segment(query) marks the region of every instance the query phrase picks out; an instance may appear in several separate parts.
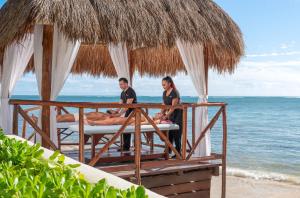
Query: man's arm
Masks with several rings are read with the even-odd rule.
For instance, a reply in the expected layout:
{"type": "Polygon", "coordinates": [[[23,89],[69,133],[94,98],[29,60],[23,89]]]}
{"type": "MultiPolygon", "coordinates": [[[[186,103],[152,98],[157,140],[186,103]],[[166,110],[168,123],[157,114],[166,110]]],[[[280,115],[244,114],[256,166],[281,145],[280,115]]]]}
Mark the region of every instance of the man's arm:
{"type": "MultiPolygon", "coordinates": [[[[123,108],[118,108],[115,110],[119,113],[122,109],[123,108]]],[[[123,100],[121,99],[120,98],[119,104],[123,104],[123,100]]]]}
{"type": "MultiPolygon", "coordinates": [[[[128,98],[126,102],[126,104],[132,104],[134,100],[134,98],[128,98]]],[[[119,113],[120,115],[120,116],[128,110],[128,108],[122,108],[119,113]]]]}

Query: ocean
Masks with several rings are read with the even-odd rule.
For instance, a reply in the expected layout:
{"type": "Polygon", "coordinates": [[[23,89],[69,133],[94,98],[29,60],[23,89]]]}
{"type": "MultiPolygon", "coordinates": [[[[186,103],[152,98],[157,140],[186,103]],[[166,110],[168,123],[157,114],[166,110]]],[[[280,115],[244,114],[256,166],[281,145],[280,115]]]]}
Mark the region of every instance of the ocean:
{"type": "MultiPolygon", "coordinates": [[[[256,179],[263,179],[287,182],[300,185],[300,98],[284,97],[209,97],[209,102],[226,102],[228,105],[227,109],[228,133],[228,174],[241,177],[250,177],[256,179]]],[[[61,101],[110,102],[119,100],[118,96],[61,96],[56,100],[61,101]]],[[[221,118],[211,132],[212,136],[212,148],[213,152],[218,152],[221,148],[221,139],[222,135],[221,124],[221,118]]],[[[161,103],[161,97],[153,97],[143,96],[138,98],[138,102],[148,102],[161,103]]],[[[197,102],[197,97],[182,97],[182,102],[197,102]]],[[[13,96],[13,98],[20,99],[38,99],[38,96],[13,96]]],[[[211,118],[216,111],[216,108],[209,108],[209,117],[211,118]]],[[[188,122],[188,129],[191,134],[191,116],[189,111],[188,122]]],[[[155,113],[153,110],[149,113],[155,113]]]]}

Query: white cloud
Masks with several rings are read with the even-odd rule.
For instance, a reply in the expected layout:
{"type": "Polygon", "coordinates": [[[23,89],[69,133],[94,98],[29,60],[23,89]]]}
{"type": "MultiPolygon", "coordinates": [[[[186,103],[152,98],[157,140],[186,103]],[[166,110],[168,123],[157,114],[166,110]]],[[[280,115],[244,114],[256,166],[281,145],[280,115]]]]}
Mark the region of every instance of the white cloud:
{"type": "Polygon", "coordinates": [[[292,61],[242,61],[240,64],[240,66],[250,66],[254,67],[252,66],[259,67],[264,67],[273,66],[271,67],[278,66],[300,66],[300,61],[294,60],[295,61],[290,60],[292,61]]]}
{"type": "Polygon", "coordinates": [[[283,42],[280,46],[281,49],[287,49],[292,47],[297,43],[294,41],[289,41],[291,42],[284,43],[283,42]]]}
{"type": "Polygon", "coordinates": [[[296,55],[300,55],[300,51],[290,51],[288,52],[273,52],[269,53],[253,54],[249,54],[245,56],[247,57],[268,57],[283,56],[289,56],[296,55]]]}

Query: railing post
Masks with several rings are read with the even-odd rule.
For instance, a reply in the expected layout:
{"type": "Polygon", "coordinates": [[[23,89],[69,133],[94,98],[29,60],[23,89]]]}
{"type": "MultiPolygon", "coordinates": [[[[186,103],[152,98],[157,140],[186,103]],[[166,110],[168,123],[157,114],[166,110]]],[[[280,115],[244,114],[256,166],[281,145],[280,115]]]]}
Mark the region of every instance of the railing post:
{"type": "Polygon", "coordinates": [[[222,113],[223,127],[223,135],[222,152],[222,198],[225,198],[226,196],[226,165],[227,147],[227,121],[226,110],[226,106],[224,106],[223,109],[222,113]]]}
{"type": "Polygon", "coordinates": [[[195,112],[196,110],[194,105],[192,108],[192,148],[195,144],[195,112]]]}
{"type": "MultiPolygon", "coordinates": [[[[42,77],[41,92],[41,96],[43,101],[48,101],[50,100],[51,92],[51,82],[52,66],[52,62],[53,40],[53,26],[48,25],[44,25],[43,30],[43,37],[42,44],[43,48],[42,69],[42,77]]],[[[42,130],[50,139],[50,106],[52,105],[48,105],[42,104],[42,116],[41,118],[42,130]]],[[[50,146],[47,141],[45,141],[42,137],[42,145],[46,148],[50,148],[50,146]]]]}
{"type": "Polygon", "coordinates": [[[84,141],[84,110],[81,106],[79,109],[79,161],[83,163],[85,162],[84,151],[85,142],[84,141]]]}
{"type": "Polygon", "coordinates": [[[136,110],[135,119],[135,164],[136,168],[135,173],[137,181],[137,184],[141,185],[141,177],[140,173],[141,165],[141,111],[138,107],[136,110]]]}
{"type": "Polygon", "coordinates": [[[18,137],[18,110],[19,106],[15,104],[14,106],[13,113],[13,128],[12,126],[13,131],[12,131],[14,135],[17,135],[18,137]]]}
{"type": "Polygon", "coordinates": [[[26,128],[27,124],[26,120],[23,120],[22,131],[22,138],[26,138],[26,128]]]}
{"type": "Polygon", "coordinates": [[[186,155],[187,139],[187,108],[188,107],[184,106],[183,111],[182,117],[183,115],[182,123],[182,127],[181,125],[182,129],[182,159],[186,159],[186,155]]]}
{"type": "MultiPolygon", "coordinates": [[[[57,128],[57,132],[58,144],[58,149],[61,150],[61,129],[57,128]]],[[[57,115],[61,115],[62,113],[62,109],[60,107],[56,107],[57,109],[57,115]]]]}

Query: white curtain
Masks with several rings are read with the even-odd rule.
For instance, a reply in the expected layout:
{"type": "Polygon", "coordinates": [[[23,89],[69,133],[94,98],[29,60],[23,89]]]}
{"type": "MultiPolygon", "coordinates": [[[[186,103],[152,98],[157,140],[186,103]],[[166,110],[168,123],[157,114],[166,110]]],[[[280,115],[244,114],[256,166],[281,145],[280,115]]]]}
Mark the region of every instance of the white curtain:
{"type": "MultiPolygon", "coordinates": [[[[42,78],[42,70],[43,52],[43,47],[42,43],[43,39],[43,25],[35,25],[34,32],[34,63],[35,71],[37,82],[40,99],[42,99],[41,96],[42,78]]],[[[36,134],[36,140],[37,142],[41,142],[41,136],[38,134],[36,134]]],[[[38,124],[41,128],[41,110],[40,113],[38,121],[38,124]]]]}
{"type": "Polygon", "coordinates": [[[24,72],[33,53],[33,34],[27,34],[21,41],[15,42],[6,48],[4,54],[3,63],[3,67],[1,83],[1,101],[0,116],[1,126],[6,134],[12,134],[12,109],[8,102],[9,102],[9,99],[18,79],[20,79],[24,72]]]}
{"type": "MultiPolygon", "coordinates": [[[[52,63],[51,86],[51,91],[50,100],[55,100],[59,94],[70,72],[80,47],[80,42],[78,41],[73,42],[67,39],[59,30],[56,25],[54,26],[53,45],[52,63]]],[[[41,92],[42,62],[42,54],[43,26],[37,26],[36,31],[37,37],[36,35],[35,55],[37,55],[35,62],[36,74],[39,87],[39,92],[41,96],[41,92]]],[[[55,107],[51,107],[50,126],[50,137],[53,142],[57,145],[57,135],[56,120],[56,116],[55,107]]]]}
{"type": "Polygon", "coordinates": [[[128,79],[129,83],[129,85],[133,85],[131,84],[130,73],[130,67],[128,59],[128,55],[126,43],[120,43],[116,44],[110,43],[108,46],[109,52],[113,63],[117,73],[118,77],[119,78],[124,77],[128,79]]]}
{"type": "MultiPolygon", "coordinates": [[[[204,60],[203,47],[200,43],[194,44],[187,42],[182,41],[177,39],[176,43],[188,74],[190,77],[197,92],[199,98],[197,103],[207,102],[206,88],[205,69],[204,60]]],[[[208,122],[208,114],[207,107],[197,107],[195,114],[195,127],[196,141],[200,134],[203,129],[204,129],[208,122]]],[[[198,157],[203,156],[207,156],[211,154],[211,146],[210,133],[209,131],[202,140],[196,150],[193,156],[198,157]]]]}

